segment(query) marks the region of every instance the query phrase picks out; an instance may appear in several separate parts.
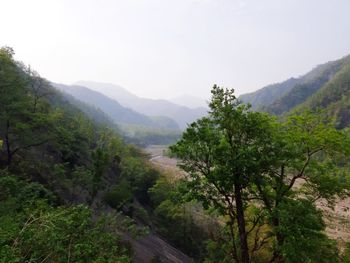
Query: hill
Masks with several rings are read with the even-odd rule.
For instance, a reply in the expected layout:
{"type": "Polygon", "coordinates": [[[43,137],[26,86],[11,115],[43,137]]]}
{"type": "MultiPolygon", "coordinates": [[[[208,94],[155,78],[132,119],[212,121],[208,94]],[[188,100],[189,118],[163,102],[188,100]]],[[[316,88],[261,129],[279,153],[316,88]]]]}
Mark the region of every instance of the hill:
{"type": "Polygon", "coordinates": [[[146,226],[151,223],[146,220],[157,215],[147,216],[153,213],[150,190],[161,176],[148,161],[148,157],[139,149],[126,143],[114,129],[106,126],[110,121],[108,116],[84,103],[78,102],[83,111],[76,106],[76,100],[59,92],[47,81],[21,63],[14,60],[12,48],[1,48],[0,53],[0,233],[0,257],[2,262],[64,262],[68,261],[75,262],[130,262],[133,254],[130,244],[136,246],[135,253],[147,253],[151,261],[155,258],[165,262],[173,260],[184,260],[191,262],[190,258],[172,246],[163,239],[159,239],[155,229],[149,236],[146,226]],[[136,242],[137,236],[153,240],[153,248],[142,242],[136,242]],[[167,253],[161,251],[159,247],[166,249],[167,253]],[[147,222],[136,224],[134,218],[139,222],[147,222]]]}
{"type": "Polygon", "coordinates": [[[110,116],[112,120],[118,124],[132,124],[136,125],[156,128],[173,129],[180,129],[176,122],[169,118],[161,116],[157,117],[149,117],[143,114],[137,112],[129,108],[124,107],[116,101],[98,92],[82,86],[77,86],[75,85],[71,86],[60,84],[55,84],[54,82],[53,86],[62,91],[71,95],[75,98],[95,107],[101,110],[110,116]]]}
{"type": "Polygon", "coordinates": [[[111,84],[106,83],[102,83],[87,81],[80,81],[74,84],[87,87],[91,89],[96,90],[119,102],[122,105],[149,116],[158,116],[160,115],[168,117],[176,121],[181,129],[185,129],[189,123],[191,123],[195,120],[206,115],[207,113],[207,109],[203,107],[200,107],[192,109],[185,106],[181,106],[166,100],[142,98],[135,95],[129,92],[125,89],[119,86],[111,84]]]}
{"type": "Polygon", "coordinates": [[[278,115],[288,111],[299,104],[304,102],[307,98],[316,92],[322,87],[341,69],[348,59],[347,57],[342,58],[342,59],[325,63],[316,67],[305,75],[297,78],[291,78],[283,82],[267,86],[255,92],[240,96],[240,100],[246,103],[250,103],[255,110],[263,110],[278,115]]]}
{"type": "Polygon", "coordinates": [[[347,57],[343,62],[342,66],[331,79],[316,92],[310,96],[302,103],[294,108],[292,110],[299,111],[309,109],[313,110],[317,108],[323,109],[330,115],[335,117],[337,121],[337,128],[344,128],[350,126],[350,57],[347,57]]]}
{"type": "Polygon", "coordinates": [[[251,104],[253,109],[257,110],[262,108],[268,106],[274,102],[275,100],[280,98],[288,92],[299,82],[298,79],[292,78],[281,83],[273,84],[267,86],[254,92],[241,95],[239,98],[242,102],[251,104]]]}
{"type": "Polygon", "coordinates": [[[119,131],[126,141],[143,147],[152,144],[169,144],[175,142],[180,136],[181,132],[176,122],[168,117],[160,116],[154,116],[150,117],[123,106],[116,101],[98,92],[82,86],[71,86],[53,83],[54,87],[63,92],[63,95],[73,104],[89,116],[94,118],[96,122],[101,122],[110,127],[113,126],[119,131]]]}

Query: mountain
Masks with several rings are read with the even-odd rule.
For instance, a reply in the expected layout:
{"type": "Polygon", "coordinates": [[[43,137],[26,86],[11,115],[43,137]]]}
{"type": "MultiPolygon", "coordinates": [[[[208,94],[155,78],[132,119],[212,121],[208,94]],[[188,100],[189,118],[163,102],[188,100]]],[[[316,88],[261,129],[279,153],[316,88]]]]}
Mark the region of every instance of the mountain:
{"type": "Polygon", "coordinates": [[[325,110],[328,114],[335,117],[337,121],[337,128],[344,128],[350,126],[350,56],[344,59],[342,66],[338,71],[325,85],[312,95],[307,98],[304,102],[292,109],[296,111],[306,110],[308,109],[313,110],[317,108],[321,108],[325,110]]]}
{"type": "Polygon", "coordinates": [[[192,109],[201,107],[206,108],[208,107],[206,100],[196,97],[188,95],[183,95],[169,99],[169,101],[182,106],[185,106],[192,109]]]}
{"type": "Polygon", "coordinates": [[[297,105],[305,101],[307,97],[313,94],[329,81],[342,66],[346,60],[345,58],[339,60],[328,62],[318,66],[303,76],[296,78],[292,78],[280,83],[270,85],[252,93],[242,95],[238,98],[245,103],[250,103],[255,110],[262,110],[275,114],[281,114],[288,111],[297,105]]]}
{"type": "MultiPolygon", "coordinates": [[[[77,99],[73,96],[52,85],[52,89],[54,90],[64,98],[65,103],[69,108],[72,104],[73,105],[78,109],[83,112],[83,113],[97,124],[103,126],[107,126],[112,128],[115,130],[120,132],[118,125],[114,122],[112,118],[100,109],[95,107],[94,106],[77,99]]],[[[62,107],[62,102],[58,105],[55,100],[52,100],[51,102],[53,106],[62,107]]]]}
{"type": "Polygon", "coordinates": [[[281,97],[289,91],[299,82],[298,79],[292,78],[281,83],[273,84],[267,86],[254,92],[241,95],[239,98],[242,102],[251,104],[252,108],[256,110],[261,108],[262,107],[267,106],[274,102],[277,99],[281,97]]]}
{"type": "Polygon", "coordinates": [[[76,85],[71,86],[60,84],[53,84],[56,88],[67,93],[71,95],[75,98],[91,105],[102,110],[104,112],[115,122],[119,124],[132,124],[136,125],[157,128],[172,129],[179,130],[177,123],[169,118],[160,116],[158,117],[149,117],[145,115],[139,113],[131,109],[124,107],[114,100],[100,93],[85,87],[76,85]]]}
{"type": "Polygon", "coordinates": [[[342,128],[347,127],[350,123],[350,56],[346,56],[338,60],[325,63],[316,67],[308,73],[298,78],[292,78],[281,83],[270,85],[252,93],[242,95],[240,98],[244,103],[251,103],[253,109],[265,111],[277,115],[287,114],[293,111],[300,111],[309,109],[313,110],[317,108],[324,109],[329,115],[334,116],[337,120],[337,127],[342,128]]]}
{"type": "Polygon", "coordinates": [[[136,111],[149,116],[158,116],[160,115],[168,117],[176,121],[181,129],[185,129],[189,123],[191,123],[197,119],[206,115],[207,113],[207,109],[203,107],[196,108],[192,109],[185,106],[181,106],[166,100],[158,99],[141,98],[129,92],[125,89],[119,86],[113,84],[93,82],[89,81],[80,81],[74,84],[78,85],[83,86],[100,92],[117,101],[122,105],[126,107],[130,108],[136,111]]]}

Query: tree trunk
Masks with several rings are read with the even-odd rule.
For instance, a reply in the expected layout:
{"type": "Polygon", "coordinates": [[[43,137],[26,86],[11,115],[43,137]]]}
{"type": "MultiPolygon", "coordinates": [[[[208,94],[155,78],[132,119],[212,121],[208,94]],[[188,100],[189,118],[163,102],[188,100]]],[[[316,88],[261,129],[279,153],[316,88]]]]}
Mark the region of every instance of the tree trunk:
{"type": "Polygon", "coordinates": [[[241,187],[239,183],[234,184],[235,192],[235,199],[237,215],[236,214],[237,220],[238,228],[240,240],[240,244],[241,252],[242,263],[249,263],[249,252],[247,240],[247,235],[245,225],[246,225],[244,215],[244,210],[242,198],[242,191],[241,187]]]}
{"type": "MultiPolygon", "coordinates": [[[[240,263],[240,260],[238,256],[235,240],[234,223],[234,217],[232,211],[230,211],[230,223],[229,221],[230,232],[232,240],[232,250],[231,252],[232,256],[236,263],[240,263]]],[[[232,204],[230,204],[230,209],[232,209],[232,204]]]]}
{"type": "Polygon", "coordinates": [[[276,233],[276,238],[277,246],[273,254],[273,262],[284,263],[285,261],[282,255],[280,250],[283,245],[284,241],[284,236],[280,233],[279,232],[278,227],[279,229],[280,222],[278,216],[279,215],[274,215],[273,220],[272,218],[272,223],[275,229],[276,233]]]}

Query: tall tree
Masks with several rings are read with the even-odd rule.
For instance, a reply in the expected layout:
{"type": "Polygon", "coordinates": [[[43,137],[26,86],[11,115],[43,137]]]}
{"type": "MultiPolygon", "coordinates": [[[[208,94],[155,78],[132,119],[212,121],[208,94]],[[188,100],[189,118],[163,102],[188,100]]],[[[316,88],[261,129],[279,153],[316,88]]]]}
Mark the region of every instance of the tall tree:
{"type": "Polygon", "coordinates": [[[252,183],[252,178],[257,171],[261,171],[264,166],[264,150],[266,154],[268,149],[265,143],[270,133],[270,120],[267,115],[250,111],[249,107],[240,104],[234,95],[232,90],[227,90],[214,86],[210,106],[211,111],[208,118],[204,118],[192,124],[185,132],[181,140],[170,149],[181,159],[181,167],[189,174],[192,193],[194,197],[219,210],[224,216],[228,216],[228,222],[231,244],[231,256],[237,262],[249,263],[248,233],[245,211],[247,207],[248,195],[247,191],[252,183]]]}
{"type": "Polygon", "coordinates": [[[21,151],[32,147],[42,145],[48,141],[47,134],[49,119],[47,115],[33,110],[32,94],[29,88],[29,80],[25,74],[26,68],[22,65],[13,60],[14,53],[12,48],[0,48],[0,103],[1,107],[0,114],[0,135],[4,142],[5,151],[5,159],[2,152],[0,160],[8,166],[10,166],[15,155],[21,151]],[[33,131],[37,131],[37,136],[33,136],[33,131]]]}
{"type": "MultiPolygon", "coordinates": [[[[295,218],[297,214],[292,212],[295,207],[299,207],[299,211],[309,211],[309,215],[314,214],[316,218],[320,216],[316,211],[315,202],[320,199],[326,200],[330,205],[334,204],[335,198],[349,195],[350,184],[349,177],[348,157],[350,153],[350,140],[347,134],[334,128],[334,122],[324,115],[322,111],[306,112],[290,116],[287,121],[279,125],[270,138],[272,147],[268,157],[270,167],[262,173],[257,171],[253,188],[249,193],[259,199],[269,216],[270,223],[275,237],[275,245],[274,254],[271,261],[284,262],[293,255],[288,253],[292,250],[288,246],[292,239],[302,244],[310,244],[312,236],[307,236],[307,232],[296,236],[290,231],[286,231],[286,227],[292,229],[292,223],[285,215],[295,219],[295,224],[299,223],[298,227],[315,231],[320,233],[324,228],[321,217],[319,223],[308,225],[307,215],[303,220],[295,218]],[[304,241],[309,238],[308,242],[304,241]]],[[[304,252],[310,253],[310,258],[304,260],[314,260],[310,247],[303,245],[296,253],[300,255],[304,252]]]]}
{"type": "Polygon", "coordinates": [[[335,129],[332,122],[319,113],[307,112],[301,115],[293,115],[287,121],[281,122],[264,113],[254,112],[237,100],[232,91],[213,86],[209,116],[192,123],[184,133],[182,139],[170,149],[182,160],[180,165],[187,173],[191,197],[202,201],[204,206],[215,208],[226,218],[229,227],[231,254],[232,260],[236,262],[250,262],[254,253],[268,242],[273,248],[270,262],[294,262],[292,258],[299,258],[303,260],[324,262],[336,254],[335,246],[322,232],[325,228],[322,217],[315,205],[316,200],[323,198],[332,203],[336,197],[348,195],[350,187],[348,174],[349,170],[344,159],[350,155],[350,140],[346,134],[335,129]],[[247,239],[261,223],[266,223],[271,231],[260,232],[256,229],[252,244],[247,239]],[[255,207],[253,217],[247,213],[249,207],[255,207]],[[297,226],[293,228],[292,218],[297,226]]]}

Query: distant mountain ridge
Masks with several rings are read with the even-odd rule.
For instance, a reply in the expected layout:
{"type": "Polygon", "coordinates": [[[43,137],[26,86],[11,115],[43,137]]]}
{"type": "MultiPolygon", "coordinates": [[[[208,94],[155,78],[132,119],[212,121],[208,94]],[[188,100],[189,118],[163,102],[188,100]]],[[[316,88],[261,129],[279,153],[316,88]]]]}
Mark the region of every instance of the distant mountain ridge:
{"type": "Polygon", "coordinates": [[[93,106],[101,110],[107,114],[115,123],[120,124],[130,124],[156,128],[170,129],[179,130],[179,127],[175,121],[169,118],[160,116],[154,117],[149,117],[133,110],[122,106],[116,101],[98,92],[82,86],[75,85],[71,86],[62,84],[53,83],[54,87],[64,92],[69,94],[75,98],[93,106]]]}
{"type": "Polygon", "coordinates": [[[298,78],[292,78],[280,83],[267,86],[255,92],[243,95],[238,98],[243,102],[251,104],[253,109],[264,111],[277,115],[287,114],[292,111],[321,108],[325,110],[330,115],[336,117],[338,127],[343,128],[350,125],[350,55],[337,60],[325,63],[316,67],[308,73],[298,78]]]}
{"type": "Polygon", "coordinates": [[[311,95],[321,88],[324,84],[328,82],[332,77],[341,67],[346,60],[346,56],[342,59],[325,63],[316,67],[305,75],[297,78],[292,78],[280,83],[269,85],[252,93],[244,94],[239,97],[244,103],[250,103],[255,110],[264,110],[276,114],[281,114],[289,110],[295,106],[305,101],[307,97],[311,95]]]}
{"type": "Polygon", "coordinates": [[[291,78],[281,83],[273,84],[267,86],[254,92],[241,95],[239,98],[242,102],[246,103],[250,103],[252,106],[252,108],[256,110],[262,108],[260,107],[265,107],[271,104],[277,99],[281,97],[291,90],[299,81],[295,78],[291,78]]]}
{"type": "Polygon", "coordinates": [[[315,93],[309,96],[307,100],[301,104],[297,105],[293,110],[297,111],[301,111],[307,109],[312,109],[321,108],[325,110],[329,115],[336,117],[337,123],[336,123],[338,128],[344,128],[350,126],[350,56],[346,57],[342,66],[334,76],[321,88],[315,93]]]}
{"type": "Polygon", "coordinates": [[[167,100],[159,99],[152,99],[139,97],[131,93],[125,89],[119,86],[113,84],[93,82],[91,81],[80,81],[75,83],[75,85],[79,85],[98,91],[111,98],[117,101],[122,105],[131,109],[137,112],[150,116],[165,116],[171,118],[177,122],[181,129],[184,129],[188,126],[186,125],[191,123],[197,119],[202,117],[207,114],[207,109],[203,107],[196,108],[192,109],[188,107],[179,105],[176,104],[167,100]]]}

